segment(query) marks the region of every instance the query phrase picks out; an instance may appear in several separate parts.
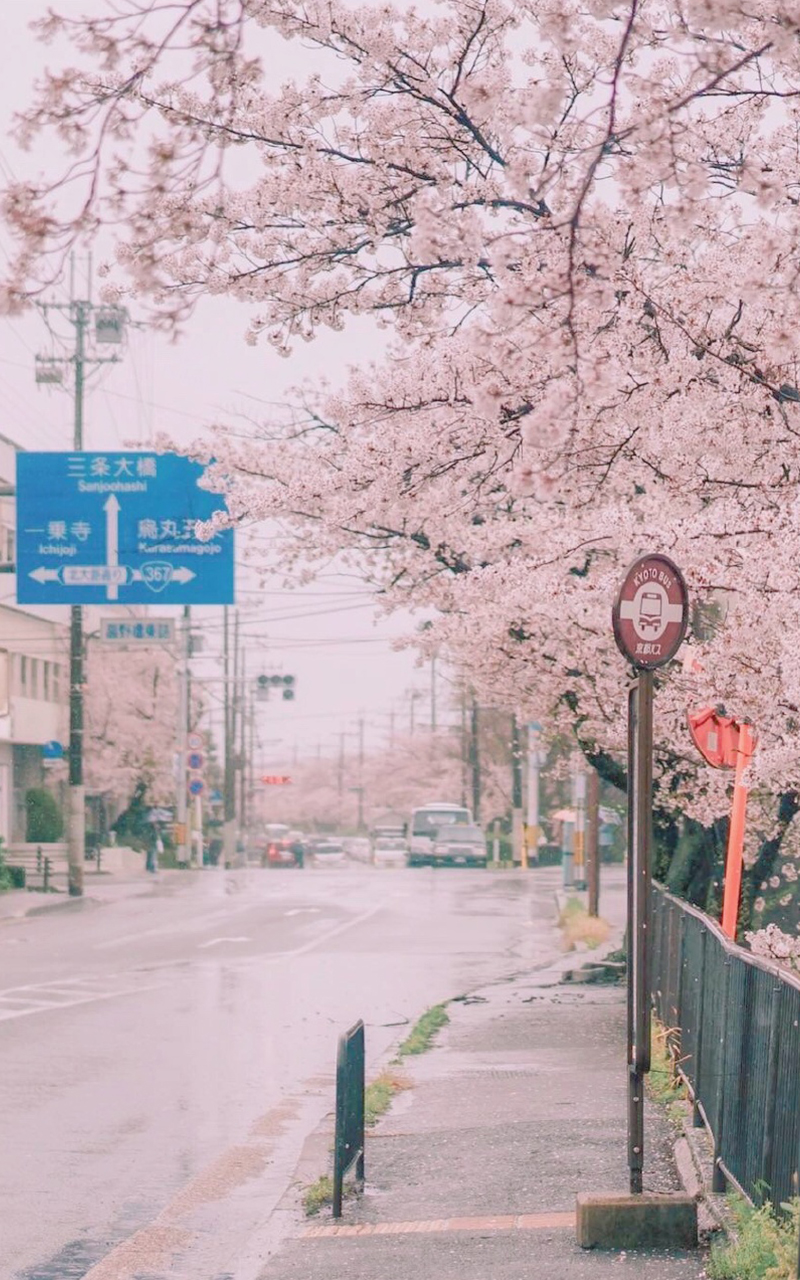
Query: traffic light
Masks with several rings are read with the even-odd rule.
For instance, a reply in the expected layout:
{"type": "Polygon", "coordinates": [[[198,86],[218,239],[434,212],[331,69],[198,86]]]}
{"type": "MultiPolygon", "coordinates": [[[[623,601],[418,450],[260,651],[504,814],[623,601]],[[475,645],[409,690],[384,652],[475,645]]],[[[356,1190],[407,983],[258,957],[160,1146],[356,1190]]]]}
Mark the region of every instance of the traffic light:
{"type": "Polygon", "coordinates": [[[259,700],[268,700],[270,688],[281,689],[283,701],[292,701],[295,697],[295,689],[296,677],[291,674],[282,675],[278,674],[261,674],[256,679],[256,692],[259,700]]]}

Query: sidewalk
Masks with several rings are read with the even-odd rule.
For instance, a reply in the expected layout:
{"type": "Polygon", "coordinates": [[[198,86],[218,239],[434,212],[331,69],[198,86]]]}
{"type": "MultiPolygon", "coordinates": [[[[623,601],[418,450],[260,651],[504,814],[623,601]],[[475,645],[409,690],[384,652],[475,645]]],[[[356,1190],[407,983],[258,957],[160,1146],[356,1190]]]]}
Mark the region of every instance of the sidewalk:
{"type": "Polygon", "coordinates": [[[46,893],[29,889],[13,890],[0,893],[0,922],[23,918],[57,909],[77,909],[83,904],[95,905],[148,893],[158,884],[171,877],[187,877],[187,871],[169,869],[159,871],[156,876],[143,872],[100,873],[87,871],[84,878],[84,896],[72,899],[66,892],[60,891],[46,893]]]}
{"type": "MultiPolygon", "coordinates": [[[[577,1192],[627,1191],[625,1025],[624,987],[559,985],[563,963],[485,989],[449,1006],[450,1022],[430,1052],[403,1065],[413,1087],[395,1096],[392,1111],[367,1135],[365,1195],[347,1200],[339,1225],[328,1214],[295,1223],[293,1235],[266,1263],[259,1280],[509,1280],[590,1280],[628,1274],[651,1280],[700,1280],[704,1272],[701,1252],[606,1253],[580,1250],[575,1241],[574,1209],[577,1192]]],[[[645,1191],[680,1190],[671,1159],[675,1134],[660,1112],[650,1107],[646,1122],[645,1191]]],[[[307,1183],[323,1170],[329,1135],[317,1144],[316,1175],[307,1166],[297,1178],[307,1183]]],[[[297,1187],[281,1207],[297,1210],[297,1187]]]]}

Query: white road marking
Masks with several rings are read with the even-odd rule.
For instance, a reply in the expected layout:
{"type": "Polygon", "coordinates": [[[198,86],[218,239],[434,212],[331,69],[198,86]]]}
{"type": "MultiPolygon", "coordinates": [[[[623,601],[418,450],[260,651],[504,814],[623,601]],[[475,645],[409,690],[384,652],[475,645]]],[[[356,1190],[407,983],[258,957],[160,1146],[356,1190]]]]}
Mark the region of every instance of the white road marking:
{"type": "MultiPolygon", "coordinates": [[[[23,1008],[8,1007],[3,1008],[4,999],[21,1004],[21,997],[0,997],[0,1021],[4,1021],[40,1013],[51,1012],[112,999],[129,994],[139,994],[164,988],[170,984],[165,982],[156,984],[129,986],[107,992],[76,994],[73,998],[45,1001],[32,997],[28,997],[23,1008]]],[[[40,993],[47,996],[47,991],[40,993]]]]}
{"type": "Polygon", "coordinates": [[[245,943],[252,940],[247,936],[239,936],[235,937],[220,937],[198,944],[198,949],[205,949],[219,944],[228,943],[245,943]]]}
{"type": "MultiPolygon", "coordinates": [[[[122,996],[160,990],[172,985],[170,980],[142,984],[139,971],[131,970],[103,975],[60,979],[50,983],[28,984],[0,990],[0,1021],[40,1014],[116,998],[122,996]],[[107,990],[99,989],[102,983],[107,990]]],[[[384,901],[357,916],[339,923],[315,939],[291,950],[255,957],[251,960],[260,964],[274,964],[309,952],[325,945],[328,941],[365,922],[384,908],[384,901]]],[[[213,939],[198,946],[207,947],[220,942],[246,943],[247,937],[213,939]]],[[[156,967],[168,971],[177,965],[181,966],[186,962],[178,961],[156,967]]]]}
{"type": "Polygon", "coordinates": [[[342,922],[317,938],[301,946],[288,951],[280,952],[273,956],[265,956],[263,960],[274,962],[303,954],[316,948],[342,933],[361,924],[382,910],[385,904],[381,902],[376,906],[349,920],[342,922]]]}
{"type": "Polygon", "coordinates": [[[291,917],[303,914],[320,913],[321,909],[318,907],[307,907],[305,908],[296,908],[284,912],[284,917],[291,917]]]}

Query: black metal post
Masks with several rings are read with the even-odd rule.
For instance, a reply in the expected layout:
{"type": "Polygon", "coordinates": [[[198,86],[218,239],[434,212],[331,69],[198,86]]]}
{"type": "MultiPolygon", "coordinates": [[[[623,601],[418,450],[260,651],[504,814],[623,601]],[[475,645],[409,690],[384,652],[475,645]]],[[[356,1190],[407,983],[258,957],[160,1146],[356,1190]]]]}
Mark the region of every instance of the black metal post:
{"type": "Polygon", "coordinates": [[[631,1193],[641,1193],[643,1188],[644,1117],[644,1075],[650,1068],[650,1012],[648,963],[650,920],[650,892],[652,843],[653,673],[641,670],[629,697],[628,788],[628,1061],[629,1065],[628,1098],[628,1157],[631,1193]]]}
{"type": "Polygon", "coordinates": [[[363,1185],[365,1173],[364,1142],[365,1116],[364,1100],[365,1090],[365,1046],[363,1021],[359,1020],[350,1030],[339,1038],[337,1050],[335,1131],[334,1144],[332,1213],[334,1218],[341,1218],[344,1176],[355,1162],[355,1176],[358,1186],[363,1185]]]}

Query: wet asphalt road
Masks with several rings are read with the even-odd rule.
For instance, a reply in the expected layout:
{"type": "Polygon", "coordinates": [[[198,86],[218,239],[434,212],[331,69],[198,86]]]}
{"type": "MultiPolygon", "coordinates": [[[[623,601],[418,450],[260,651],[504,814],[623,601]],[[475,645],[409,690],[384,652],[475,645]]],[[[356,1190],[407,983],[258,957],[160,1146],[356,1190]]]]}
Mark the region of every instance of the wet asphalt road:
{"type": "Polygon", "coordinates": [[[252,1243],[269,1230],[270,1213],[288,1185],[304,1137],[331,1107],[337,1035],[360,1016],[366,1021],[369,1073],[427,1006],[550,956],[554,948],[551,875],[453,870],[380,871],[353,864],[343,869],[271,872],[258,869],[175,874],[125,896],[71,904],[34,918],[0,923],[0,1188],[3,1280],[189,1280],[247,1280],[256,1273],[252,1243]]]}

